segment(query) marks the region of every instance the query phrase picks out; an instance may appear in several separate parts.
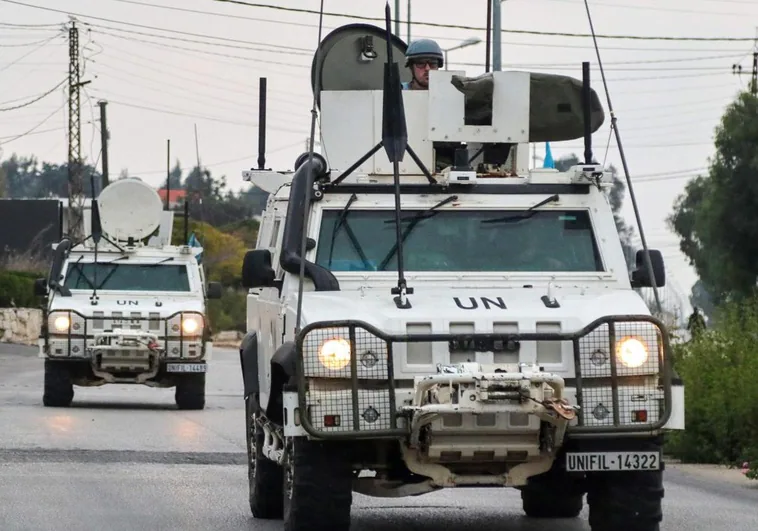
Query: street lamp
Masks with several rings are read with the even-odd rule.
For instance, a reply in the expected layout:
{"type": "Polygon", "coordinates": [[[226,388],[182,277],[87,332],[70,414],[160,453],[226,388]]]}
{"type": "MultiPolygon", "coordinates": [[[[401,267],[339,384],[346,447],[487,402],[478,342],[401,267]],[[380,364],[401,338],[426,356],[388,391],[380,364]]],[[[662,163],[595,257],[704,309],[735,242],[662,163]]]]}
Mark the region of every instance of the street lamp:
{"type": "Polygon", "coordinates": [[[477,44],[481,42],[481,39],[478,37],[470,37],[465,40],[458,45],[444,50],[444,54],[445,70],[448,70],[448,52],[459,49],[469,46],[477,44]]]}

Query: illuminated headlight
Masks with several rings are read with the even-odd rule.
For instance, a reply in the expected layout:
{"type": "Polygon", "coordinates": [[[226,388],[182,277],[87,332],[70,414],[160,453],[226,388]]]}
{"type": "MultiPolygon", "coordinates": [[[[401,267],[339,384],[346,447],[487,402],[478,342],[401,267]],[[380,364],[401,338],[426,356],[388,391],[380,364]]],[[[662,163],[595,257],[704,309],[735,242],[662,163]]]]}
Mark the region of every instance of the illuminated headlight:
{"type": "Polygon", "coordinates": [[[349,342],[341,338],[335,338],[326,341],[322,344],[319,350],[319,360],[324,367],[331,370],[339,370],[344,368],[350,363],[351,355],[351,348],[349,342]]]}
{"type": "Polygon", "coordinates": [[[200,322],[198,317],[194,316],[186,317],[182,320],[182,329],[185,334],[191,335],[196,333],[200,328],[200,322]]]}
{"type": "Polygon", "coordinates": [[[67,332],[70,327],[70,321],[69,317],[64,315],[60,315],[54,319],[53,325],[57,332],[67,332]]]}
{"type": "Polygon", "coordinates": [[[616,344],[616,353],[617,357],[626,367],[633,368],[637,368],[643,365],[648,360],[648,349],[644,342],[634,337],[625,337],[616,344]]]}

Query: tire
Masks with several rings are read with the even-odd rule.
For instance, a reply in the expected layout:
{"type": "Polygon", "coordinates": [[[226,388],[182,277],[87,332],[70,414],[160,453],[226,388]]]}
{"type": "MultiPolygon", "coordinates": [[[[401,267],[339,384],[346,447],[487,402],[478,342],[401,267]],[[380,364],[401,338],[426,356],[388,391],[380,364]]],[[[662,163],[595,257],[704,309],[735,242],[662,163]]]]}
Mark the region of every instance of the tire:
{"type": "Polygon", "coordinates": [[[614,472],[593,474],[589,479],[588,502],[590,509],[589,523],[592,531],[614,531],[620,529],[627,531],[659,531],[662,518],[662,499],[664,495],[663,480],[663,470],[657,471],[631,472],[614,472]]]}
{"type": "Polygon", "coordinates": [[[281,466],[263,456],[262,451],[264,440],[264,432],[255,421],[259,409],[256,399],[252,396],[246,400],[246,423],[247,445],[249,490],[249,502],[252,515],[258,519],[281,519],[283,515],[283,486],[284,476],[281,466]]]}
{"type": "Polygon", "coordinates": [[[64,361],[45,359],[44,366],[44,380],[43,403],[44,407],[70,407],[74,396],[73,382],[71,376],[70,366],[64,361]]]}
{"type": "Polygon", "coordinates": [[[180,410],[202,410],[205,406],[205,393],[206,373],[198,373],[196,374],[186,374],[178,376],[176,382],[175,399],[177,406],[180,410]]]}
{"type": "Polygon", "coordinates": [[[554,469],[547,473],[530,478],[529,483],[521,489],[522,506],[526,516],[534,518],[576,518],[581,513],[583,506],[583,493],[578,482],[567,476],[559,470],[554,469]]]}
{"type": "Polygon", "coordinates": [[[296,437],[287,439],[287,455],[284,468],[284,531],[349,531],[351,520],[352,488],[352,472],[350,463],[345,457],[345,452],[335,443],[311,441],[304,437],[296,437]]]}

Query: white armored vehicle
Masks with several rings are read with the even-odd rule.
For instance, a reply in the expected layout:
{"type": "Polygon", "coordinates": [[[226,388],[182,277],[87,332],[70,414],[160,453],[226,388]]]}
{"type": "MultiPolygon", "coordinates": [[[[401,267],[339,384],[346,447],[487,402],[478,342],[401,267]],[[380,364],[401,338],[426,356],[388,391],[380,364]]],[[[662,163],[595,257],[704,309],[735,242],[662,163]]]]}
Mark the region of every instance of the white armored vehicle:
{"type": "Polygon", "coordinates": [[[535,517],[577,517],[586,492],[592,531],[655,531],[662,518],[662,443],[665,430],[684,429],[683,388],[673,374],[668,330],[652,315],[636,288],[662,286],[666,279],[660,252],[637,252],[637,268],[630,276],[607,195],[611,175],[591,159],[591,133],[603,123],[604,113],[584,67],[584,81],[527,72],[495,72],[473,79],[457,71],[431,70],[429,90],[399,90],[406,43],[375,26],[352,23],[325,36],[314,59],[313,79],[319,111],[322,154],[304,153],[291,174],[259,169],[244,172],[246,179],[271,192],[261,223],[256,250],[248,251],[243,268],[243,283],[248,289],[248,332],[241,346],[248,434],[250,507],[256,518],[284,518],[286,531],[349,530],[352,492],[381,497],[414,496],[449,487],[513,487],[521,490],[525,514],[535,517]],[[529,142],[585,138],[587,162],[564,171],[528,168],[529,142]]]}
{"type": "Polygon", "coordinates": [[[172,246],[173,212],[162,210],[161,200],[156,191],[138,179],[129,178],[116,181],[106,187],[92,205],[92,219],[86,240],[74,244],[66,238],[56,245],[49,278],[38,280],[35,287],[38,294],[46,297],[39,354],[45,360],[43,404],[52,407],[69,407],[74,397],[74,386],[100,386],[106,384],[142,384],[154,387],[175,387],[176,404],[181,409],[203,409],[205,404],[205,378],[212,345],[207,315],[207,299],[221,297],[221,285],[213,282],[206,284],[203,266],[198,261],[203,247],[186,245],[172,246]]]}

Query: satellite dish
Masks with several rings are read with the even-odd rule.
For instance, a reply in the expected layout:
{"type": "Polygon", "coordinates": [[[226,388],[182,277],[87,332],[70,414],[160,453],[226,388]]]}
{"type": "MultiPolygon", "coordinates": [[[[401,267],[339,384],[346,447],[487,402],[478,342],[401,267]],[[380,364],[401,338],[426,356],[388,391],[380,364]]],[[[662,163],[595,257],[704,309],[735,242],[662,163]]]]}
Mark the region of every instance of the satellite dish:
{"type": "MultiPolygon", "coordinates": [[[[384,83],[384,67],[387,61],[387,49],[386,30],[373,25],[359,23],[346,25],[335,29],[323,39],[313,59],[311,75],[312,89],[316,93],[316,80],[320,90],[382,90],[384,83]],[[320,69],[317,64],[319,51],[322,55],[320,69]]],[[[410,70],[404,67],[407,44],[393,33],[392,37],[393,55],[393,62],[398,63],[402,82],[411,82],[410,70]]],[[[316,98],[320,106],[320,97],[316,98]]]]}
{"type": "Polygon", "coordinates": [[[141,240],[152,234],[160,225],[161,219],[162,201],[156,190],[144,182],[137,179],[128,178],[114,181],[102,191],[97,200],[100,212],[102,230],[117,241],[127,241],[130,237],[135,241],[141,240]]]}

